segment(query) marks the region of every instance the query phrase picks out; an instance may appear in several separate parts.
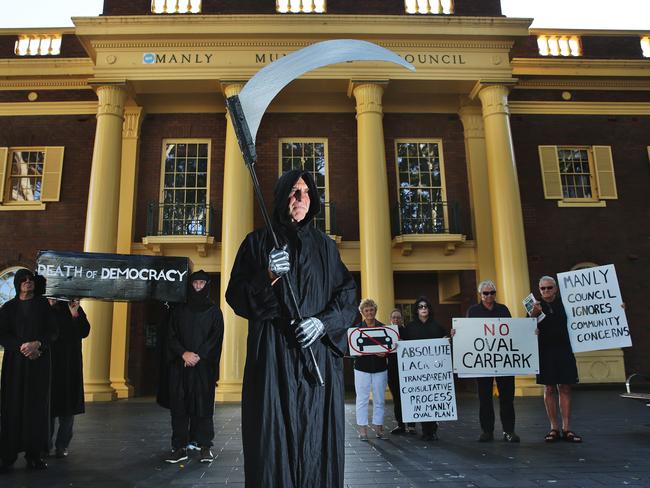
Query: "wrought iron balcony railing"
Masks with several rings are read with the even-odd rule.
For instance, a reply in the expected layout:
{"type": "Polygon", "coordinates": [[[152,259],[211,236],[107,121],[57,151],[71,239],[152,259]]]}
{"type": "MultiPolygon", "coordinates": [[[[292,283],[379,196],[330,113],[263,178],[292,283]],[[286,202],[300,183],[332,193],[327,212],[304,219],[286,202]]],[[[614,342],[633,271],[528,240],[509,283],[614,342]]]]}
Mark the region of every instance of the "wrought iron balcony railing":
{"type": "Polygon", "coordinates": [[[394,207],[392,213],[393,235],[432,234],[462,234],[461,229],[459,215],[459,206],[457,202],[441,202],[421,203],[403,203],[398,207],[394,207]]]}
{"type": "Polygon", "coordinates": [[[212,206],[204,204],[189,203],[185,204],[174,203],[170,204],[155,202],[150,202],[148,206],[147,221],[147,236],[170,236],[174,235],[193,236],[214,236],[214,214],[212,206]]]}

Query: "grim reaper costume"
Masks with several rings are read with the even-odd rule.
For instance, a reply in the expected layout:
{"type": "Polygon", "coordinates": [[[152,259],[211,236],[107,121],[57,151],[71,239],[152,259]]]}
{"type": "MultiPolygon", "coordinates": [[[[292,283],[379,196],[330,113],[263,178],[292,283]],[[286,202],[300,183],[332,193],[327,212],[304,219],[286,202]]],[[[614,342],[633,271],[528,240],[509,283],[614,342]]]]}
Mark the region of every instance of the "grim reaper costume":
{"type": "Polygon", "coordinates": [[[16,297],[4,304],[0,310],[0,343],[4,348],[0,394],[0,454],[5,468],[11,467],[16,460],[18,453],[24,451],[28,466],[40,468],[46,467],[41,458],[41,453],[47,452],[49,438],[51,361],[50,346],[57,333],[56,319],[46,299],[37,295],[28,300],[20,300],[20,286],[27,276],[34,281],[34,276],[28,269],[20,269],[15,273],[14,282],[16,297]],[[41,341],[40,356],[35,359],[26,358],[20,350],[22,344],[34,341],[41,341]]]}
{"type": "Polygon", "coordinates": [[[268,273],[268,256],[273,247],[272,237],[266,229],[259,229],[249,234],[241,245],[233,267],[226,295],[227,301],[237,314],[249,320],[247,355],[243,383],[242,406],[242,428],[246,483],[247,487],[307,488],[343,487],[344,470],[344,390],[342,357],[347,345],[347,328],[352,325],[356,316],[356,284],[342,261],[334,241],[311,223],[320,210],[320,200],[316,186],[309,172],[294,170],[284,174],[276,184],[273,226],[281,245],[287,245],[291,264],[290,272],[273,285],[268,273]],[[285,283],[288,278],[293,283],[302,317],[315,317],[325,325],[324,335],[311,346],[325,383],[324,387],[318,385],[307,350],[300,347],[295,337],[293,321],[298,318],[285,283]],[[309,189],[310,208],[302,222],[295,223],[289,218],[288,203],[292,187],[302,177],[309,189]]]}
{"type": "Polygon", "coordinates": [[[211,447],[214,434],[213,420],[215,389],[219,374],[219,366],[224,330],[222,311],[209,298],[209,275],[201,270],[190,275],[187,302],[176,306],[171,313],[167,338],[169,402],[172,424],[172,446],[173,450],[186,448],[190,440],[195,441],[202,447],[211,447]],[[185,351],[197,353],[201,360],[193,367],[186,366],[182,356],[185,351]],[[207,282],[203,289],[196,291],[192,286],[193,280],[203,280],[207,282]],[[190,433],[194,435],[195,439],[190,439],[190,433]]]}

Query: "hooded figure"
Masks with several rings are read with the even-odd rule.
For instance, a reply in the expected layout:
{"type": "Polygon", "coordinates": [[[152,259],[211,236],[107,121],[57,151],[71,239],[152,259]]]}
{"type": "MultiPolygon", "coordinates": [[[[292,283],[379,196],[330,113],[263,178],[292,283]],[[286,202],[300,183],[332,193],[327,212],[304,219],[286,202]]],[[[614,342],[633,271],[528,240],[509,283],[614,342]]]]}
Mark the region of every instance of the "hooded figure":
{"type": "Polygon", "coordinates": [[[213,459],[210,449],[214,435],[213,420],[215,389],[219,374],[219,365],[224,331],[223,318],[220,308],[209,300],[209,275],[201,270],[190,275],[187,302],[176,306],[171,313],[167,339],[169,400],[172,422],[172,453],[167,462],[175,463],[187,459],[186,447],[190,440],[197,442],[201,450],[201,462],[209,462],[213,459]],[[194,438],[190,439],[190,431],[194,438]]]}
{"type": "Polygon", "coordinates": [[[233,267],[226,295],[227,301],[237,314],[249,320],[247,354],[243,382],[242,405],[242,428],[246,486],[272,488],[342,487],[344,474],[344,390],[342,357],[347,347],[347,329],[356,318],[356,284],[342,262],[334,241],[311,224],[320,209],[320,201],[316,186],[310,174],[298,169],[283,174],[276,185],[273,226],[281,246],[286,245],[287,258],[286,274],[279,280],[272,271],[273,240],[267,229],[259,229],[249,234],[241,245],[233,267]],[[291,301],[287,280],[293,284],[303,321],[317,323],[319,334],[311,346],[324,381],[324,387],[318,386],[310,357],[293,321],[299,318],[291,301]],[[307,200],[307,213],[292,219],[295,202],[307,200]]]}
{"type": "Polygon", "coordinates": [[[35,285],[33,273],[26,269],[20,269],[15,273],[14,282],[17,296],[0,307],[0,343],[5,349],[2,366],[0,393],[0,452],[4,469],[11,467],[16,460],[18,453],[24,451],[28,467],[42,469],[47,467],[41,456],[48,449],[50,408],[50,344],[57,334],[56,320],[46,299],[34,294],[35,285]]]}

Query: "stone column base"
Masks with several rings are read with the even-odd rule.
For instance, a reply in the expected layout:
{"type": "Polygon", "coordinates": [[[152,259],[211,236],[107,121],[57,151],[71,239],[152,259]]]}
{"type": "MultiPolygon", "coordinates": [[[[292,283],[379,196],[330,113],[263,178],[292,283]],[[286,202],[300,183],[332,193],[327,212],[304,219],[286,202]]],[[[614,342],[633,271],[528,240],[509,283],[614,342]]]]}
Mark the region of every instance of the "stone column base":
{"type": "Polygon", "coordinates": [[[219,381],[218,386],[216,390],[215,397],[215,402],[241,402],[242,398],[242,381],[234,380],[228,380],[224,381],[219,381]]]}

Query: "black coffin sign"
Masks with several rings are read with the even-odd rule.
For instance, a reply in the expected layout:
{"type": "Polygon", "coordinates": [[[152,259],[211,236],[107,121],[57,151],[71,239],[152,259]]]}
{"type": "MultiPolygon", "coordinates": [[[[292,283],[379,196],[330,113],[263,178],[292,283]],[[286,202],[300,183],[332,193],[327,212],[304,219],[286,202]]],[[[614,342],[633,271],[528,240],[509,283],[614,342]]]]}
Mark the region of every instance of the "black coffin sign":
{"type": "Polygon", "coordinates": [[[140,301],[151,299],[162,301],[185,302],[189,272],[189,262],[187,257],[145,256],[114,254],[40,251],[37,260],[36,272],[46,278],[46,286],[45,295],[50,297],[71,298],[76,297],[120,301],[140,301]]]}

